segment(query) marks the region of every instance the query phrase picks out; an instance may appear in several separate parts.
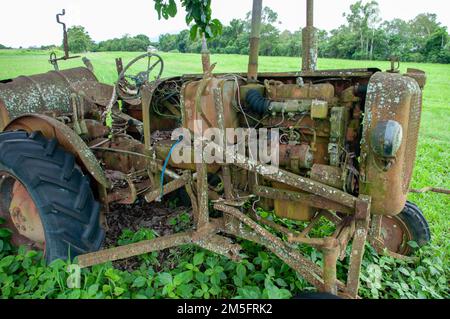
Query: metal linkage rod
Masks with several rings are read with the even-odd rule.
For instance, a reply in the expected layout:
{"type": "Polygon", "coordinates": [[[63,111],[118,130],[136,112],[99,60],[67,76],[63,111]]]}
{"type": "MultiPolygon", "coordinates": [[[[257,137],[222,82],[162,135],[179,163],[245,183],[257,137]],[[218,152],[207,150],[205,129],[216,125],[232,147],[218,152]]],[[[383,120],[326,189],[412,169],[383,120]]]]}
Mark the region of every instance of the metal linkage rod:
{"type": "Polygon", "coordinates": [[[253,0],[252,21],[251,27],[250,46],[249,54],[248,77],[248,82],[254,82],[257,80],[259,51],[260,34],[262,15],[262,0],[253,0]]]}

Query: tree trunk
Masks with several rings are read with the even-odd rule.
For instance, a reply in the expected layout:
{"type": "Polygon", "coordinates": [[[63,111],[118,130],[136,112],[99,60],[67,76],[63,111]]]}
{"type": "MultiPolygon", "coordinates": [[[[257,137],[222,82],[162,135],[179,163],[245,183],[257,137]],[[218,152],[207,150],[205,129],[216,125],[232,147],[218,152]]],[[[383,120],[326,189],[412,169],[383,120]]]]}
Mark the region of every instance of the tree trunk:
{"type": "Polygon", "coordinates": [[[366,59],[370,58],[369,57],[369,44],[370,40],[368,36],[367,38],[366,45],[366,59]]]}
{"type": "Polygon", "coordinates": [[[370,48],[370,60],[373,60],[374,43],[375,32],[374,28],[372,31],[371,45],[370,48]]]}
{"type": "Polygon", "coordinates": [[[361,29],[360,36],[360,43],[361,53],[365,52],[364,51],[364,39],[362,30],[361,29]]]}

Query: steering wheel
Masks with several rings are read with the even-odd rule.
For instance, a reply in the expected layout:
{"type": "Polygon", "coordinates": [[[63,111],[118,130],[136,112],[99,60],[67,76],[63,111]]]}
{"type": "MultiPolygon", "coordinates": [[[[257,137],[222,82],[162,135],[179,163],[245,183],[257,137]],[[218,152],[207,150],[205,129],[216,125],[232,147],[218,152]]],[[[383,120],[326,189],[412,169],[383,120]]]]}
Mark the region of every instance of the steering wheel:
{"type": "Polygon", "coordinates": [[[150,75],[155,72],[153,70],[158,70],[153,80],[159,80],[164,70],[164,63],[162,57],[156,54],[149,52],[137,57],[127,64],[120,74],[116,86],[117,93],[123,100],[131,100],[140,98],[140,90],[143,85],[151,80],[150,75]],[[130,75],[126,72],[135,64],[139,61],[146,58],[148,59],[146,71],[142,71],[135,75],[130,75]],[[154,63],[151,62],[155,61],[154,63]]]}

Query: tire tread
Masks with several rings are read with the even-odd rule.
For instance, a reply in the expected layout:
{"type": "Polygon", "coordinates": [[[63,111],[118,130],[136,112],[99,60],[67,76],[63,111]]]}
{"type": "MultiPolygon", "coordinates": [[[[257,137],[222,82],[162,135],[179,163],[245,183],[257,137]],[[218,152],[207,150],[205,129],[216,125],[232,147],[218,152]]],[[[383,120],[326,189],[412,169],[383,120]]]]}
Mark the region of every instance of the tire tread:
{"type": "Polygon", "coordinates": [[[96,251],[101,247],[105,234],[100,225],[100,205],[95,199],[89,184],[89,179],[85,176],[75,162],[74,156],[60,147],[55,139],[48,140],[39,132],[28,133],[20,131],[0,133],[0,168],[17,177],[26,187],[38,207],[43,225],[46,239],[46,248],[45,252],[47,263],[57,259],[67,260],[81,254],[96,251]]]}

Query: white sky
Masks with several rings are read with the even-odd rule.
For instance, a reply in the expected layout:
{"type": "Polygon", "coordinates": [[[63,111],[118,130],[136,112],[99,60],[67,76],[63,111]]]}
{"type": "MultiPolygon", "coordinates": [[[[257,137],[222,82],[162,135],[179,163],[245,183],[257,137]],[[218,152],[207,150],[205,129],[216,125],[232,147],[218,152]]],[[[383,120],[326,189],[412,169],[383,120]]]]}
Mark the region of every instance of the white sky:
{"type": "MultiPolygon", "coordinates": [[[[0,20],[0,44],[13,47],[54,44],[60,44],[62,36],[61,26],[56,24],[55,16],[62,8],[66,8],[66,16],[62,18],[68,25],[82,25],[87,29],[94,41],[99,41],[121,36],[127,33],[133,35],[144,33],[154,40],[162,33],[174,33],[186,28],[184,20],[184,9],[175,19],[159,21],[153,7],[153,0],[7,0],[2,0],[2,16],[0,20]]],[[[384,20],[390,20],[397,17],[408,20],[423,12],[436,13],[440,22],[450,28],[450,1],[436,0],[379,0],[381,15],[384,20]]],[[[342,13],[349,10],[349,6],[357,0],[315,0],[315,25],[319,28],[329,30],[337,27],[345,22],[342,13]]],[[[272,8],[279,14],[279,19],[282,23],[280,29],[296,30],[305,25],[305,0],[264,0],[263,4],[272,8]]],[[[251,10],[253,0],[212,0],[213,12],[213,17],[219,18],[226,25],[232,18],[243,18],[247,12],[251,10]]]]}

